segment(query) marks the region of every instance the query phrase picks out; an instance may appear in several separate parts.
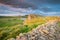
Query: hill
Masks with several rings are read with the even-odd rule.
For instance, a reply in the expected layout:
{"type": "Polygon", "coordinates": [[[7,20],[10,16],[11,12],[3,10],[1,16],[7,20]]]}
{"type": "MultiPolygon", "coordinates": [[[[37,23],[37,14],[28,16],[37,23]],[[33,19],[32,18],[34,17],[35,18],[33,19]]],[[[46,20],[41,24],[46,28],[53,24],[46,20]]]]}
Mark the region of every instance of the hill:
{"type": "Polygon", "coordinates": [[[60,16],[45,16],[33,14],[29,14],[27,18],[26,19],[25,21],[24,19],[24,25],[36,24],[41,24],[46,22],[50,20],[60,20],[60,16]]]}

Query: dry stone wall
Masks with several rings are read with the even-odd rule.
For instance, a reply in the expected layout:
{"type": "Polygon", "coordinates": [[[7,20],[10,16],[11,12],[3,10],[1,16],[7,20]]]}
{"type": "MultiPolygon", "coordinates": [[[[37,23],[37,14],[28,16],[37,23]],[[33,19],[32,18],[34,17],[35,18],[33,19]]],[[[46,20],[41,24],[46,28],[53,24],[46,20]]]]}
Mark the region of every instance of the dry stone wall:
{"type": "Polygon", "coordinates": [[[40,25],[38,25],[38,27],[27,33],[22,34],[21,32],[17,37],[16,35],[16,38],[11,38],[7,40],[60,40],[60,35],[59,31],[60,29],[57,24],[57,21],[56,20],[52,20],[44,24],[40,25]]]}

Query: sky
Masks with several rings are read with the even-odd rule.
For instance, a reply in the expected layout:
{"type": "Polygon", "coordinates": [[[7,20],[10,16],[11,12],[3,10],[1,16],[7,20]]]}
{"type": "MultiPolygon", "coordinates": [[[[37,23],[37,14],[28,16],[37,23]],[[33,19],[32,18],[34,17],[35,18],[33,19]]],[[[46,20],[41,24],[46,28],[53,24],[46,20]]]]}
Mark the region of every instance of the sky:
{"type": "Polygon", "coordinates": [[[49,16],[54,16],[52,15],[57,16],[55,15],[60,16],[60,0],[0,0],[0,16],[14,16],[23,15],[21,16],[28,14],[33,14],[31,13],[36,14],[37,14],[49,16]]]}

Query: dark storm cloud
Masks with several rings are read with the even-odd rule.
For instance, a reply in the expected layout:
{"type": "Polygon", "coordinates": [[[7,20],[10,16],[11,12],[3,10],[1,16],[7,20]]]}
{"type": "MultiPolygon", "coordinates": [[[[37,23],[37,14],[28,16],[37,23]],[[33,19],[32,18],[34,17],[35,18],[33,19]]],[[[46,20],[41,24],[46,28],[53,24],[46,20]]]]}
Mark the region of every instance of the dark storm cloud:
{"type": "Polygon", "coordinates": [[[49,11],[48,10],[50,11],[50,8],[46,7],[48,5],[51,5],[60,4],[60,0],[0,0],[0,4],[1,3],[8,5],[11,5],[12,7],[19,8],[28,8],[37,9],[49,11]],[[40,8],[41,7],[43,8],[40,8]],[[46,5],[45,5],[45,4],[46,4],[46,5]]]}
{"type": "Polygon", "coordinates": [[[5,5],[10,5],[17,8],[27,8],[31,7],[32,9],[36,9],[37,8],[34,3],[28,2],[25,1],[27,0],[0,0],[0,3],[7,4],[5,5]]]}
{"type": "Polygon", "coordinates": [[[44,3],[42,4],[47,3],[51,3],[49,4],[53,3],[52,4],[56,3],[56,4],[60,3],[60,0],[29,0],[29,1],[37,3],[44,3]]]}
{"type": "Polygon", "coordinates": [[[46,2],[56,4],[60,4],[60,0],[49,0],[46,2]]]}
{"type": "MultiPolygon", "coordinates": [[[[41,6],[41,4],[46,4],[44,3],[51,4],[59,4],[60,2],[60,0],[0,0],[0,4],[1,3],[8,5],[11,5],[12,7],[19,8],[30,8],[35,9],[39,9],[39,6],[41,6]]],[[[44,8],[45,8],[45,7],[44,6],[44,8]]]]}
{"type": "Polygon", "coordinates": [[[60,3],[60,0],[38,0],[46,3],[60,3]]]}

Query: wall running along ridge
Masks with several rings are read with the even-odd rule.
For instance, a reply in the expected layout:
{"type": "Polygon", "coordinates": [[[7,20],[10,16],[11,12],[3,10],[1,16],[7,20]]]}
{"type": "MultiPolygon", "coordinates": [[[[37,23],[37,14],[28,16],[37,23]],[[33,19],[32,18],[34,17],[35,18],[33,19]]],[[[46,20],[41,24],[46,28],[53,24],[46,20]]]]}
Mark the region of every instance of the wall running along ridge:
{"type": "Polygon", "coordinates": [[[17,37],[16,35],[16,38],[11,38],[7,40],[60,40],[60,32],[59,34],[60,29],[57,24],[58,21],[54,20],[52,20],[44,24],[40,25],[38,25],[38,27],[27,33],[22,33],[24,34],[20,33],[17,37]]]}

